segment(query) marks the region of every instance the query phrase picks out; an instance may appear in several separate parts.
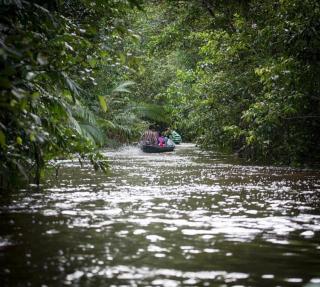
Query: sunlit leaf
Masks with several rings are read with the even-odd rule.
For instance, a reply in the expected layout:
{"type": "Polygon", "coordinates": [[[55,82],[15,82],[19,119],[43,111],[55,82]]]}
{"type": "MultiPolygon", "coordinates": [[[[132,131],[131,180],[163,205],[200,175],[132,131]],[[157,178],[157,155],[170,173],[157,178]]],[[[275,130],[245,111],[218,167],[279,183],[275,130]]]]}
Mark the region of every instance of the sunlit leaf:
{"type": "Polygon", "coordinates": [[[35,142],[36,140],[35,134],[33,133],[31,133],[29,137],[31,142],[35,142]]]}
{"type": "Polygon", "coordinates": [[[18,145],[22,145],[23,142],[21,137],[19,135],[16,139],[16,141],[18,145]]]}
{"type": "Polygon", "coordinates": [[[107,104],[104,96],[98,96],[99,102],[101,107],[104,112],[108,111],[107,110],[107,104]]]}
{"type": "Polygon", "coordinates": [[[95,68],[97,64],[97,60],[93,58],[89,60],[88,61],[88,62],[92,68],[95,68]]]}

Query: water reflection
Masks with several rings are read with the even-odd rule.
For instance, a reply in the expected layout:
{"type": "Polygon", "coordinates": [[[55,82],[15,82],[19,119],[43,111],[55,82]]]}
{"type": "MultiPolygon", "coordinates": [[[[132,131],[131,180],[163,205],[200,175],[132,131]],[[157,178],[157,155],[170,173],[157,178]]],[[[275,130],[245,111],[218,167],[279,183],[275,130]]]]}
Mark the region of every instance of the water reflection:
{"type": "Polygon", "coordinates": [[[244,166],[225,156],[203,152],[188,144],[182,144],[174,153],[162,154],[145,154],[133,146],[116,151],[104,151],[110,160],[112,175],[106,175],[93,172],[88,164],[81,168],[78,163],[69,160],[61,162],[61,174],[58,179],[50,178],[40,191],[23,190],[12,195],[9,203],[3,202],[1,210],[0,249],[1,277],[4,281],[4,286],[20,285],[29,286],[37,285],[126,286],[315,286],[320,286],[320,235],[320,173],[316,171],[272,167],[244,166]]]}

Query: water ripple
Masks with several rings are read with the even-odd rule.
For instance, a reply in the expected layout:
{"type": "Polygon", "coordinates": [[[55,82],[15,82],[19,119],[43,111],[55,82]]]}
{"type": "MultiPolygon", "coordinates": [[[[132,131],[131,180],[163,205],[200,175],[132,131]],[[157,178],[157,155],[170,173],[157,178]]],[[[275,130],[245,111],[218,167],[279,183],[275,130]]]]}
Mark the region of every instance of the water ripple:
{"type": "Polygon", "coordinates": [[[3,202],[0,209],[2,218],[0,238],[0,262],[3,269],[1,274],[7,285],[70,285],[96,286],[100,285],[121,286],[239,286],[314,286],[319,283],[320,247],[320,171],[304,170],[281,167],[249,166],[240,164],[236,159],[215,153],[201,151],[191,144],[181,144],[172,154],[145,154],[135,147],[130,146],[117,150],[103,150],[111,165],[111,174],[95,173],[87,162],[81,167],[78,162],[70,160],[59,161],[60,169],[60,178],[50,177],[40,191],[22,190],[13,194],[9,201],[3,202]],[[39,274],[33,277],[29,276],[29,272],[39,274]]]}

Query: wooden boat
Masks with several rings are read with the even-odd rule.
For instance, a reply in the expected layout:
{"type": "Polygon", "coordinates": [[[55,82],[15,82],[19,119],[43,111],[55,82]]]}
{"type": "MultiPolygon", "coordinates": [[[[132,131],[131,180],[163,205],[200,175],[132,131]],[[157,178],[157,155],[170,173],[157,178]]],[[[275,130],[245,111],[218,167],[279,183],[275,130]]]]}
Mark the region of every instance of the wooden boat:
{"type": "Polygon", "coordinates": [[[145,145],[141,144],[140,147],[141,148],[143,152],[150,153],[157,153],[168,152],[172,152],[174,150],[175,146],[169,146],[163,147],[151,145],[145,145]]]}

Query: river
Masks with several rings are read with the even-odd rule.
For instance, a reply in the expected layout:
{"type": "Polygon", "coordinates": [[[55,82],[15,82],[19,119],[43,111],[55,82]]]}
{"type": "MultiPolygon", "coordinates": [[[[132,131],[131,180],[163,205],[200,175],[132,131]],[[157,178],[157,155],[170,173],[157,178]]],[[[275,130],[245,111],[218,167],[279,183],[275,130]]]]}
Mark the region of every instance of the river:
{"type": "Polygon", "coordinates": [[[109,157],[111,174],[95,173],[87,163],[81,167],[77,161],[66,160],[60,162],[59,177],[51,176],[39,190],[32,188],[14,193],[8,198],[1,200],[0,245],[0,286],[9,286],[178,286],[300,286],[311,287],[320,286],[320,171],[247,165],[239,163],[232,157],[202,151],[191,144],[181,144],[173,153],[157,154],[144,154],[135,147],[128,146],[118,150],[108,150],[102,151],[109,157]]]}

